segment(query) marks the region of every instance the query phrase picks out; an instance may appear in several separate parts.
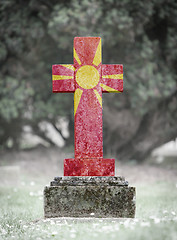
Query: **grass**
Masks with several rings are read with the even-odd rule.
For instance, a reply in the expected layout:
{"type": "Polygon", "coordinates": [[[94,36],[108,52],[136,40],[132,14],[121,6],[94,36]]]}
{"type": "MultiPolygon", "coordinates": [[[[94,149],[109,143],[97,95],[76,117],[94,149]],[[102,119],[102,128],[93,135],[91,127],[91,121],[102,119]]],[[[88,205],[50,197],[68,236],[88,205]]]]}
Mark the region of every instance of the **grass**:
{"type": "Polygon", "coordinates": [[[35,149],[37,150],[15,153],[7,153],[1,156],[0,161],[0,240],[6,239],[25,240],[55,239],[60,240],[68,240],[72,239],[81,240],[105,240],[119,239],[136,240],[177,240],[177,175],[174,171],[177,167],[169,168],[169,163],[162,168],[159,166],[125,164],[117,163],[118,169],[118,174],[126,177],[126,180],[130,181],[131,185],[136,187],[136,219],[130,219],[63,219],[43,219],[43,190],[45,185],[55,176],[62,176],[62,171],[63,159],[71,157],[70,155],[65,156],[64,153],[54,149],[35,149]],[[4,170],[3,166],[16,166],[13,171],[11,168],[4,170]],[[6,180],[3,186],[3,180],[6,180]]]}
{"type": "Polygon", "coordinates": [[[91,219],[93,220],[85,219],[59,219],[55,220],[51,219],[45,220],[43,218],[43,193],[42,193],[44,186],[42,182],[37,183],[31,182],[26,179],[26,183],[24,180],[18,188],[10,187],[0,187],[0,239],[33,239],[37,240],[42,239],[59,239],[63,240],[74,239],[80,240],[81,239],[87,240],[94,239],[104,239],[108,240],[115,239],[129,239],[144,240],[148,239],[163,240],[168,239],[173,240],[177,240],[177,188],[176,183],[159,181],[152,184],[144,183],[136,185],[137,191],[137,203],[136,218],[132,220],[132,219],[119,220],[115,219],[91,219]]]}

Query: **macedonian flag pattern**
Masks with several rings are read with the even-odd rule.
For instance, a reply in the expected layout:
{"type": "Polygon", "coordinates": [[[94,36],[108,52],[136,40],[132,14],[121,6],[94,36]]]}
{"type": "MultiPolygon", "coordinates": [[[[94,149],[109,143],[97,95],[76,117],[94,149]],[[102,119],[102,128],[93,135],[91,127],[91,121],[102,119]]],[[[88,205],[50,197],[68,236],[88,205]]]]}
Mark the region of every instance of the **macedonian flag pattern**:
{"type": "Polygon", "coordinates": [[[123,92],[123,66],[120,64],[102,64],[101,38],[97,37],[76,37],[74,40],[74,46],[73,50],[74,64],[54,65],[52,69],[53,88],[53,92],[74,92],[74,105],[75,127],[75,159],[103,158],[102,114],[102,93],[107,92],[123,92]]]}

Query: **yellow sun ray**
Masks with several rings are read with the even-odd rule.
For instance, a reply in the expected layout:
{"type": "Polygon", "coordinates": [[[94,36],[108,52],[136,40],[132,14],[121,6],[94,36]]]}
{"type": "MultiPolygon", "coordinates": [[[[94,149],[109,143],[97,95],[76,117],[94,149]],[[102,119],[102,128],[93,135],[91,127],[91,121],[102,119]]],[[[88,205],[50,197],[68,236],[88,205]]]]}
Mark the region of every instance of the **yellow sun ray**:
{"type": "Polygon", "coordinates": [[[80,66],[81,64],[81,62],[76,52],[75,48],[73,49],[74,53],[74,57],[78,63],[80,66]]]}
{"type": "Polygon", "coordinates": [[[73,79],[73,76],[69,76],[59,75],[52,75],[52,79],[53,81],[58,80],[72,79],[73,79]]]}
{"type": "Polygon", "coordinates": [[[65,64],[67,65],[62,64],[63,67],[64,65],[64,67],[69,69],[75,71],[75,69],[73,65],[65,64]]]}
{"type": "Polygon", "coordinates": [[[94,57],[93,64],[97,66],[101,63],[101,38],[99,43],[94,57]]]}
{"type": "Polygon", "coordinates": [[[96,96],[102,108],[102,98],[98,92],[97,90],[94,90],[96,96]]]}
{"type": "Polygon", "coordinates": [[[104,84],[100,84],[101,87],[105,90],[109,92],[116,92],[120,93],[120,91],[118,91],[104,84]]]}
{"type": "Polygon", "coordinates": [[[78,88],[77,88],[74,94],[74,115],[75,115],[80,101],[83,91],[84,90],[82,90],[78,88]]]}
{"type": "Polygon", "coordinates": [[[103,75],[102,78],[115,79],[123,79],[123,74],[116,74],[112,75],[103,75]]]}

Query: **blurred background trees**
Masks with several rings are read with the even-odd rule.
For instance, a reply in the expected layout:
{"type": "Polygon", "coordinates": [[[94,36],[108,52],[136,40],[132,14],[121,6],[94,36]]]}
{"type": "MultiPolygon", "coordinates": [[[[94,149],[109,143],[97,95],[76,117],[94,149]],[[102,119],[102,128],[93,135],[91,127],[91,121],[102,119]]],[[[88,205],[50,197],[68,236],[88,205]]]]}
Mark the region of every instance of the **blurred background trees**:
{"type": "Polygon", "coordinates": [[[74,36],[101,36],[103,41],[103,63],[120,63],[124,65],[124,94],[105,94],[103,98],[104,150],[106,154],[118,155],[119,159],[136,159],[140,161],[147,157],[153,149],[177,137],[177,37],[176,33],[177,19],[177,4],[175,0],[164,0],[138,1],[124,0],[120,1],[114,0],[74,0],[70,1],[44,0],[5,0],[0,2],[0,140],[1,148],[19,148],[24,126],[28,126],[34,133],[42,138],[51,145],[56,144],[46,133],[45,128],[41,127],[41,122],[48,122],[61,134],[67,146],[73,144],[73,94],[52,94],[51,64],[68,63],[73,63],[72,50],[74,36]],[[65,118],[69,123],[69,129],[70,137],[66,139],[59,120],[65,118]]]}

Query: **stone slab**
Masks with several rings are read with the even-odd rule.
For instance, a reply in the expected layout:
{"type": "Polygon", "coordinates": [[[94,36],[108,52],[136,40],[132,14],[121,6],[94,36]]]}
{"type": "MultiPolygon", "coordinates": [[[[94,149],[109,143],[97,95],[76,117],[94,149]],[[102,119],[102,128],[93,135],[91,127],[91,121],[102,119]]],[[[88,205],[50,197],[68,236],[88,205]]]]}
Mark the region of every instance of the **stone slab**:
{"type": "Polygon", "coordinates": [[[128,187],[128,182],[122,177],[59,177],[52,181],[50,186],[46,186],[44,190],[44,214],[46,218],[65,217],[75,217],[116,218],[133,218],[135,215],[135,187],[128,187]]]}
{"type": "Polygon", "coordinates": [[[50,186],[80,186],[95,185],[110,186],[128,186],[128,182],[127,180],[126,182],[124,177],[119,177],[113,176],[107,177],[95,176],[97,177],[83,176],[84,177],[79,176],[75,177],[66,176],[62,177],[55,177],[53,182],[52,180],[51,184],[50,182],[50,186]]]}

